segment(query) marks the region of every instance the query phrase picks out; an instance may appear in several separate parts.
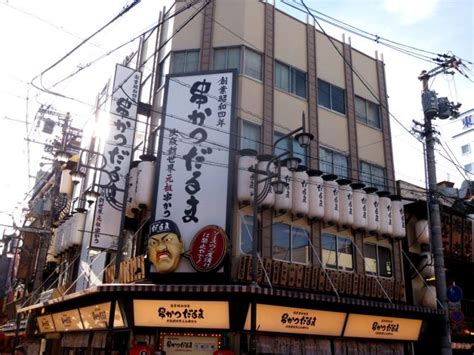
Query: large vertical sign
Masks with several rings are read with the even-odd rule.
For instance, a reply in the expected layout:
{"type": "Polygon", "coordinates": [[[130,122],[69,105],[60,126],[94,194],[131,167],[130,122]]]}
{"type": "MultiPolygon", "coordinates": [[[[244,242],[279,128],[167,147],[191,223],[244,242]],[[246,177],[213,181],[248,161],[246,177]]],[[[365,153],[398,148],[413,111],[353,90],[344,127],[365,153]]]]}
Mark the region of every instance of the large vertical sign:
{"type": "Polygon", "coordinates": [[[121,65],[116,65],[113,89],[111,96],[109,127],[110,131],[104,145],[102,161],[99,167],[100,174],[99,178],[100,196],[95,204],[95,215],[90,244],[91,248],[110,249],[115,250],[120,232],[124,196],[126,175],[129,171],[136,123],[141,73],[121,65]]]}
{"type": "MultiPolygon", "coordinates": [[[[167,85],[166,114],[164,118],[161,134],[161,155],[158,170],[158,184],[154,220],[166,219],[173,221],[179,228],[184,245],[184,250],[188,250],[193,237],[203,226],[214,225],[225,229],[227,217],[229,164],[231,127],[233,123],[232,106],[234,71],[223,71],[184,76],[170,76],[167,85]]],[[[193,271],[190,263],[182,258],[176,272],[186,272],[193,271]]]]}

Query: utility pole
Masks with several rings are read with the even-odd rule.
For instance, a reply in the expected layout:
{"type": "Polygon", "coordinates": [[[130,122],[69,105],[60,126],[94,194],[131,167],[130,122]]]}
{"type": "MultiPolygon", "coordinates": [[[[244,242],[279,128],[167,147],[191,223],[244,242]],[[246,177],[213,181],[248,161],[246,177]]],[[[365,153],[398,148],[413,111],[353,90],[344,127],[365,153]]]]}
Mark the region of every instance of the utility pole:
{"type": "Polygon", "coordinates": [[[443,56],[444,60],[439,60],[440,64],[435,68],[429,71],[423,71],[418,78],[422,83],[422,102],[424,114],[424,136],[426,144],[426,152],[428,183],[428,199],[430,218],[431,245],[434,258],[436,289],[436,295],[444,311],[443,318],[440,353],[444,355],[452,354],[450,327],[448,311],[447,292],[442,239],[439,203],[437,193],[437,184],[435,154],[434,152],[435,142],[434,132],[432,124],[432,120],[436,118],[444,119],[457,116],[457,110],[460,105],[455,105],[447,100],[447,98],[437,98],[436,93],[429,90],[428,83],[429,79],[439,74],[443,73],[454,74],[450,69],[456,69],[461,62],[453,56],[443,56]]]}

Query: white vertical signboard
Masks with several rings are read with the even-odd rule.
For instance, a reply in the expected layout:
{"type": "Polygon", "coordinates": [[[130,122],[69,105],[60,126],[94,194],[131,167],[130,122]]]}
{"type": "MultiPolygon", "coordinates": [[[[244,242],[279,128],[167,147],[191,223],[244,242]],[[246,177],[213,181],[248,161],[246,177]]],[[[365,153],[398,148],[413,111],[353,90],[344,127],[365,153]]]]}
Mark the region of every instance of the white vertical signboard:
{"type": "MultiPolygon", "coordinates": [[[[158,184],[154,220],[167,219],[177,223],[184,245],[184,250],[188,250],[192,238],[203,226],[216,225],[226,230],[227,217],[229,160],[231,128],[232,124],[233,70],[224,72],[210,72],[194,75],[169,77],[163,130],[161,136],[161,155],[158,167],[158,184]]],[[[176,272],[189,272],[193,270],[190,264],[182,260],[176,272]]]]}
{"type": "Polygon", "coordinates": [[[130,166],[137,114],[137,104],[139,96],[141,73],[121,65],[116,65],[113,89],[111,96],[111,100],[108,136],[104,143],[103,156],[104,160],[100,167],[99,185],[100,196],[95,203],[95,215],[90,244],[91,248],[110,249],[116,249],[120,230],[124,196],[125,182],[130,166]]]}

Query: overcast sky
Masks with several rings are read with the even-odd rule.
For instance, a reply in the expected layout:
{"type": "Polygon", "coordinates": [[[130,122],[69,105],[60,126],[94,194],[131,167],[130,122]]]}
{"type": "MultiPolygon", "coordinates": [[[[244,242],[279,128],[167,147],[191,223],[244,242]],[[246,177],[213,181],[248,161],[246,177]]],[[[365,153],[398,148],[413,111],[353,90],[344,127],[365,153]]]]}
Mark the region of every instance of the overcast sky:
{"type": "MultiPolygon", "coordinates": [[[[29,155],[27,151],[25,120],[32,121],[40,103],[53,105],[59,110],[72,112],[73,116],[84,119],[90,116],[91,106],[74,104],[51,95],[43,94],[32,88],[28,91],[28,83],[72,48],[115,16],[127,2],[123,1],[110,2],[87,0],[77,2],[54,0],[0,0],[0,23],[2,54],[0,61],[0,141],[2,152],[0,160],[4,172],[0,176],[0,211],[11,211],[33,185],[34,180],[28,178],[28,171],[33,175],[39,167],[38,160],[42,155],[42,145],[29,143],[29,155]]],[[[419,0],[415,1],[395,0],[305,0],[309,7],[378,36],[436,53],[451,53],[473,62],[474,6],[472,0],[419,0]]],[[[381,45],[360,38],[353,34],[345,33],[351,37],[352,46],[373,56],[376,50],[385,58],[390,111],[405,128],[411,129],[413,119],[423,120],[420,100],[421,84],[417,78],[421,71],[433,68],[432,64],[401,54],[381,45]]],[[[48,86],[152,26],[156,21],[162,3],[155,0],[143,0],[137,6],[97,37],[93,39],[63,63],[44,75],[43,85],[48,86]]],[[[113,73],[114,63],[122,61],[125,55],[131,53],[137,46],[132,44],[96,63],[59,87],[58,91],[72,96],[93,105],[97,93],[113,73]]],[[[424,186],[422,146],[392,117],[391,124],[395,163],[396,178],[424,186]]],[[[453,77],[438,76],[430,86],[441,95],[463,103],[461,111],[474,107],[474,83],[457,74],[453,77]]],[[[456,172],[454,166],[445,160],[438,160],[438,180],[444,180],[456,172]]],[[[449,123],[441,122],[442,139],[449,140],[448,128],[456,126],[456,120],[449,123]]],[[[323,28],[340,40],[342,32],[321,21],[323,28]]],[[[2,213],[0,223],[8,224],[8,218],[2,213]]],[[[293,8],[292,13],[298,16],[303,15],[293,8]]],[[[254,0],[218,0],[223,1],[258,1],[254,0]]],[[[473,73],[467,72],[473,81],[473,73]]]]}

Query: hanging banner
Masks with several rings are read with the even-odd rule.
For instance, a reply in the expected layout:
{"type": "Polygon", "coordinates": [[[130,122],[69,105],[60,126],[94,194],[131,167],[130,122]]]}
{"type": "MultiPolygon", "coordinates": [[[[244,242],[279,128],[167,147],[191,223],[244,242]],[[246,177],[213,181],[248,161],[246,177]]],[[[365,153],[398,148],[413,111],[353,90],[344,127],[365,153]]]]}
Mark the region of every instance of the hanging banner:
{"type": "MultiPolygon", "coordinates": [[[[80,308],[79,310],[84,327],[84,329],[105,329],[108,327],[111,302],[104,303],[90,306],[80,308]]],[[[114,317],[114,328],[120,328],[124,327],[124,323],[120,309],[118,304],[116,304],[115,312],[114,317]]]]}
{"type": "Polygon", "coordinates": [[[120,230],[124,198],[125,180],[130,168],[130,162],[132,155],[137,114],[137,107],[141,78],[141,72],[117,64],[115,73],[113,89],[111,94],[110,115],[107,127],[109,132],[101,150],[103,156],[99,158],[98,164],[99,178],[98,184],[100,195],[95,204],[95,215],[90,246],[92,248],[116,250],[118,237],[120,234],[120,230]]]}
{"type": "Polygon", "coordinates": [[[78,309],[73,309],[66,311],[52,314],[53,319],[56,329],[56,331],[61,332],[71,331],[76,330],[82,330],[84,329],[78,309]]]}
{"type": "MultiPolygon", "coordinates": [[[[235,71],[220,71],[191,75],[169,76],[167,82],[166,111],[163,120],[160,142],[161,157],[157,168],[158,184],[154,217],[153,222],[162,220],[174,222],[181,235],[183,252],[191,248],[191,240],[204,226],[213,225],[226,230],[228,214],[228,184],[230,159],[231,129],[233,125],[233,88],[235,71]]],[[[195,272],[189,260],[181,258],[177,267],[173,272],[195,272]]]]}
{"type": "Polygon", "coordinates": [[[44,333],[55,332],[56,330],[53,320],[52,315],[48,314],[49,315],[39,316],[36,318],[38,327],[40,333],[44,333]]]}

